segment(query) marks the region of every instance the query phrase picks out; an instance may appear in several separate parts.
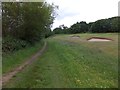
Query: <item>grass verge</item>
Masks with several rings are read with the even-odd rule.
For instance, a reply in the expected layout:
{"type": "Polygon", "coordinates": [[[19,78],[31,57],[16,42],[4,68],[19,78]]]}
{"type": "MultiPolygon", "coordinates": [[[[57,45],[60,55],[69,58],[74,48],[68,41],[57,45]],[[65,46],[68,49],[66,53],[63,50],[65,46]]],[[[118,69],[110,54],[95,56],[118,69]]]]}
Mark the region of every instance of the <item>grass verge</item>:
{"type": "Polygon", "coordinates": [[[4,56],[2,58],[2,74],[4,74],[11,71],[15,68],[22,64],[23,63],[35,53],[39,50],[40,50],[43,45],[43,41],[42,41],[38,43],[37,42],[34,46],[30,46],[15,52],[4,56]]]}

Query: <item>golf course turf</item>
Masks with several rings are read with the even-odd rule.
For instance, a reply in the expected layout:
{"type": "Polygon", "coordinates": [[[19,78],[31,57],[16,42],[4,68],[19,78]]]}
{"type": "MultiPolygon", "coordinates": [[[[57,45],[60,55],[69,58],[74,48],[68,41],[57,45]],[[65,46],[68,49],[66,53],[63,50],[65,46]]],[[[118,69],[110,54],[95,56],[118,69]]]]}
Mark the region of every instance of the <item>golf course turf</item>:
{"type": "MultiPolygon", "coordinates": [[[[53,37],[51,37],[45,40],[47,43],[47,50],[34,62],[30,65],[27,66],[24,70],[19,73],[16,74],[7,84],[2,87],[7,88],[117,88],[118,86],[118,35],[117,33],[111,34],[113,33],[109,33],[105,34],[75,34],[61,35],[57,35],[53,37]],[[114,41],[106,42],[89,42],[86,40],[92,37],[98,37],[109,38],[113,40],[114,41]],[[74,35],[76,35],[80,37],[78,38],[72,38],[70,37],[74,35]]],[[[8,71],[7,68],[7,64],[5,70],[4,72],[8,71]]],[[[4,67],[4,62],[3,65],[4,67]]]]}

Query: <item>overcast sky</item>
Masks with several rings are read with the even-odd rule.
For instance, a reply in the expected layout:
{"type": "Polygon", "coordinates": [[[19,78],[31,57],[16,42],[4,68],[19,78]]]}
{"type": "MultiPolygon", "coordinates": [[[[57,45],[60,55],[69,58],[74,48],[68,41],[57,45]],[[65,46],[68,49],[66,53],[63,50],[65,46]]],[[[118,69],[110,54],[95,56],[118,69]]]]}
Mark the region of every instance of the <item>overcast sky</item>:
{"type": "Polygon", "coordinates": [[[87,23],[96,21],[96,20],[108,18],[116,16],[118,16],[118,3],[120,0],[47,0],[47,2],[51,3],[53,2],[54,4],[59,6],[59,10],[58,8],[57,13],[58,15],[54,21],[54,23],[52,29],[53,29],[59,26],[60,25],[64,24],[64,25],[69,27],[73,24],[77,22],[84,21],[88,22],[87,23]]]}

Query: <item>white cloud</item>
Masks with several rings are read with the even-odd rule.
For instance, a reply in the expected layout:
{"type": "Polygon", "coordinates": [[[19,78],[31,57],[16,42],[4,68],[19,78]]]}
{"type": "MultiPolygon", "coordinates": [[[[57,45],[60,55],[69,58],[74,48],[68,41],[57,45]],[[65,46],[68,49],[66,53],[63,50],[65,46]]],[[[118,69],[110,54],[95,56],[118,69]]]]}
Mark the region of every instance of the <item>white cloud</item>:
{"type": "Polygon", "coordinates": [[[109,18],[111,17],[118,16],[118,4],[119,0],[46,0],[50,3],[53,2],[54,4],[59,6],[59,10],[57,11],[58,15],[55,20],[53,26],[53,28],[57,27],[62,24],[63,24],[69,27],[71,25],[77,22],[78,20],[78,22],[82,21],[91,22],[95,21],[99,19],[109,18]]]}

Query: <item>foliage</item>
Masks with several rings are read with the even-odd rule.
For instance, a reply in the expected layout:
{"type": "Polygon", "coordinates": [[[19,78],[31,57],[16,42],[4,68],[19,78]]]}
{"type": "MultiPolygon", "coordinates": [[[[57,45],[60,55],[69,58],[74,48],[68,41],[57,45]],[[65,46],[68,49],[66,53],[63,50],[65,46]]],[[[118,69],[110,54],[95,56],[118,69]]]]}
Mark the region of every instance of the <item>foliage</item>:
{"type": "Polygon", "coordinates": [[[109,22],[107,21],[109,20],[102,19],[104,20],[99,20],[97,21],[93,24],[92,25],[90,29],[91,32],[99,33],[104,32],[102,33],[107,33],[110,29],[111,27],[109,22]]]}
{"type": "MultiPolygon", "coordinates": [[[[17,40],[21,40],[21,42],[28,42],[32,44],[36,42],[37,41],[41,40],[42,38],[47,37],[51,35],[51,31],[50,29],[52,24],[55,17],[55,10],[56,6],[47,4],[46,2],[3,2],[2,5],[2,28],[3,26],[2,31],[3,39],[9,36],[10,37],[14,38],[16,40],[12,41],[12,39],[7,39],[7,41],[4,41],[3,46],[7,47],[9,43],[7,42],[13,42],[17,44],[17,40]]],[[[16,49],[16,46],[15,48],[13,44],[12,46],[16,49]]]]}
{"type": "Polygon", "coordinates": [[[26,47],[30,45],[26,42],[26,41],[14,38],[10,36],[8,36],[2,39],[2,41],[3,47],[2,45],[2,49],[3,55],[5,53],[9,53],[15,51],[26,47]]]}
{"type": "Polygon", "coordinates": [[[78,22],[74,24],[69,28],[66,29],[62,28],[58,27],[60,28],[55,28],[53,31],[56,33],[54,34],[59,34],[63,33],[61,34],[65,33],[63,34],[69,33],[73,34],[78,33],[87,33],[85,32],[94,33],[114,33],[119,32],[120,24],[119,26],[120,22],[120,17],[113,17],[111,18],[98,20],[94,22],[86,23],[85,21],[79,22],[81,23],[78,22]]]}
{"type": "Polygon", "coordinates": [[[77,33],[84,33],[88,31],[88,27],[86,22],[83,21],[79,23],[78,22],[75,24],[71,26],[70,31],[70,32],[74,34],[77,33]]]}
{"type": "Polygon", "coordinates": [[[65,34],[69,33],[68,30],[69,30],[67,26],[61,25],[57,28],[56,28],[53,30],[54,34],[64,34],[65,32],[65,34]]]}
{"type": "Polygon", "coordinates": [[[119,21],[120,18],[118,17],[114,17],[112,18],[99,20],[93,23],[90,29],[91,32],[96,33],[103,33],[114,32],[118,32],[118,23],[120,23],[120,19],[119,21]]]}

